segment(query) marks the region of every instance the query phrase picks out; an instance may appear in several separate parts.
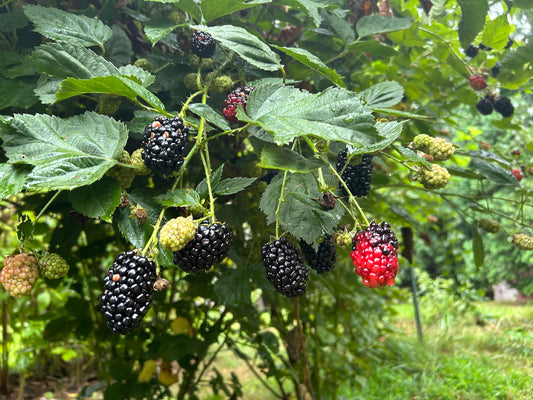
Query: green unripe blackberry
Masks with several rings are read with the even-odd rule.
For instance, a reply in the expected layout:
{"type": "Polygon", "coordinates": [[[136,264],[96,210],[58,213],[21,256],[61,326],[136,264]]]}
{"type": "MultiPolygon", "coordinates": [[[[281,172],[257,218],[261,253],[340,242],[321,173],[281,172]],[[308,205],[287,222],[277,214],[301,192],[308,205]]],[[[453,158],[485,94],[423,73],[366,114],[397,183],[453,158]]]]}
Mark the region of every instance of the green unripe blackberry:
{"type": "Polygon", "coordinates": [[[436,164],[433,164],[430,170],[425,168],[421,168],[418,172],[418,180],[423,184],[424,188],[429,189],[435,189],[444,188],[450,180],[450,175],[447,169],[436,164]]]}
{"type": "Polygon", "coordinates": [[[132,153],[130,159],[132,166],[138,167],[135,171],[136,176],[137,175],[149,175],[152,171],[146,166],[142,157],[142,148],[139,148],[132,153]]]}
{"type": "Polygon", "coordinates": [[[57,279],[66,276],[69,270],[69,266],[66,260],[62,258],[59,254],[53,253],[45,253],[39,260],[40,271],[46,278],[51,279],[57,279]]]}
{"type": "Polygon", "coordinates": [[[434,157],[432,158],[436,161],[443,161],[447,160],[454,154],[455,150],[454,145],[442,138],[437,137],[432,139],[426,152],[434,157]]]}
{"type": "Polygon", "coordinates": [[[15,255],[6,257],[4,261],[4,266],[0,274],[0,281],[8,294],[13,297],[20,298],[29,295],[35,284],[35,282],[38,276],[38,262],[35,256],[25,253],[20,253],[15,255]]]}
{"type": "Polygon", "coordinates": [[[121,103],[121,99],[119,96],[104,94],[102,94],[100,99],[99,108],[99,113],[106,115],[113,115],[118,112],[121,103]]]}
{"type": "Polygon", "coordinates": [[[148,72],[152,72],[152,67],[149,61],[145,58],[139,58],[141,59],[137,59],[134,63],[134,67],[135,66],[144,70],[148,72]]]}
{"type": "Polygon", "coordinates": [[[213,69],[214,61],[210,58],[200,58],[193,54],[190,58],[190,64],[189,64],[191,68],[196,69],[200,66],[200,61],[201,63],[201,69],[204,70],[209,70],[213,69]]]}
{"type": "Polygon", "coordinates": [[[191,219],[182,217],[178,217],[170,220],[162,227],[159,236],[160,243],[162,248],[174,252],[181,250],[194,238],[197,228],[197,224],[191,219]]]}
{"type": "Polygon", "coordinates": [[[182,12],[176,11],[168,15],[168,18],[173,21],[176,25],[179,25],[185,22],[186,21],[186,17],[185,16],[182,12]]]}
{"type": "Polygon", "coordinates": [[[199,90],[197,78],[198,78],[198,74],[196,73],[189,73],[187,74],[186,74],[183,81],[186,88],[192,91],[194,91],[199,90]]]}
{"type": "Polygon", "coordinates": [[[423,152],[427,152],[427,150],[431,144],[433,138],[426,134],[420,134],[414,137],[412,144],[413,143],[414,148],[423,152]]]}
{"type": "Polygon", "coordinates": [[[533,237],[531,237],[525,234],[514,234],[511,239],[514,246],[521,250],[527,251],[529,250],[533,250],[533,237]]]}
{"type": "Polygon", "coordinates": [[[485,231],[489,233],[495,233],[499,232],[501,227],[498,221],[487,219],[482,219],[478,221],[478,226],[485,231]]]}
{"type": "MultiPolygon", "coordinates": [[[[118,180],[122,188],[126,189],[130,187],[135,177],[135,171],[133,168],[129,168],[118,165],[116,165],[106,172],[106,175],[110,176],[118,180]]],[[[131,158],[129,153],[125,150],[123,150],[117,161],[124,164],[131,164],[131,158]]]]}
{"type": "MultiPolygon", "coordinates": [[[[233,82],[230,76],[224,75],[216,77],[209,86],[209,90],[213,92],[214,93],[225,93],[231,89],[233,85],[233,82]]],[[[211,78],[209,73],[208,75],[207,73],[206,80],[209,82],[211,78]]]]}

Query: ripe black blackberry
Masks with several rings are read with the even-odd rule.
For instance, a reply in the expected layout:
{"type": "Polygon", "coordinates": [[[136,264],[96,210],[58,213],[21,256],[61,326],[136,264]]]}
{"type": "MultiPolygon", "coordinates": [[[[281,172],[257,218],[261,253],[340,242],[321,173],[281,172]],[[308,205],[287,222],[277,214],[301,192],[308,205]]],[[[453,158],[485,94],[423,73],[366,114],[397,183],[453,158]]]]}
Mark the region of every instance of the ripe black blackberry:
{"type": "Polygon", "coordinates": [[[201,58],[209,58],[213,56],[215,50],[216,44],[215,40],[208,32],[197,31],[192,34],[191,43],[191,50],[193,54],[201,58]]]}
{"type": "Polygon", "coordinates": [[[226,119],[231,123],[235,123],[240,122],[236,116],[237,107],[240,103],[243,107],[246,112],[246,106],[249,94],[254,90],[254,87],[248,86],[243,87],[238,87],[228,94],[226,98],[223,102],[223,113],[226,119]]]}
{"type": "Polygon", "coordinates": [[[104,292],[100,298],[102,309],[108,325],[114,333],[126,334],[138,327],[142,319],[151,306],[153,287],[156,280],[156,268],[155,263],[137,254],[132,250],[118,255],[104,278],[104,292]]]}
{"type": "Polygon", "coordinates": [[[268,280],[273,284],[276,290],[287,297],[298,297],[305,294],[307,287],[307,281],[309,277],[309,271],[304,264],[300,255],[296,247],[287,238],[281,238],[262,246],[261,253],[268,280]]]}
{"type": "Polygon", "coordinates": [[[183,155],[188,137],[188,129],[179,117],[169,118],[164,116],[157,117],[149,124],[145,127],[143,144],[142,157],[147,167],[155,171],[165,174],[169,174],[179,169],[183,162],[183,155]]]}
{"type": "Polygon", "coordinates": [[[501,64],[498,60],[493,67],[491,69],[491,73],[493,77],[496,77],[500,72],[501,68],[501,64]]]}
{"type": "Polygon", "coordinates": [[[479,112],[483,115],[488,115],[492,113],[494,109],[494,105],[492,101],[485,97],[483,98],[482,98],[476,103],[476,107],[479,112]]]}
{"type": "Polygon", "coordinates": [[[494,110],[501,114],[504,118],[511,117],[514,113],[514,107],[511,102],[509,98],[505,97],[498,97],[494,102],[494,110]]]}
{"type": "Polygon", "coordinates": [[[328,234],[324,236],[323,241],[319,244],[318,251],[315,251],[312,245],[309,244],[302,239],[299,240],[300,247],[305,258],[310,267],[314,269],[319,274],[323,274],[334,269],[336,263],[337,255],[335,246],[331,240],[331,235],[328,234]]]}
{"type": "Polygon", "coordinates": [[[206,224],[200,224],[197,229],[194,238],[181,250],[174,253],[173,262],[187,272],[200,273],[204,271],[208,271],[213,265],[222,261],[226,256],[232,244],[232,237],[226,224],[215,223],[210,225],[206,224]]]}
{"type": "MultiPolygon", "coordinates": [[[[356,165],[346,165],[347,161],[347,149],[343,149],[338,155],[336,166],[337,172],[342,173],[341,176],[351,193],[356,197],[367,196],[369,193],[371,186],[373,174],[373,155],[368,154],[364,154],[360,163],[356,165]]],[[[347,195],[346,191],[343,185],[339,183],[343,194],[347,195]]]]}
{"type": "Polygon", "coordinates": [[[476,46],[472,44],[470,44],[470,45],[465,51],[465,55],[467,55],[469,57],[473,58],[478,55],[479,50],[480,49],[476,46]]]}

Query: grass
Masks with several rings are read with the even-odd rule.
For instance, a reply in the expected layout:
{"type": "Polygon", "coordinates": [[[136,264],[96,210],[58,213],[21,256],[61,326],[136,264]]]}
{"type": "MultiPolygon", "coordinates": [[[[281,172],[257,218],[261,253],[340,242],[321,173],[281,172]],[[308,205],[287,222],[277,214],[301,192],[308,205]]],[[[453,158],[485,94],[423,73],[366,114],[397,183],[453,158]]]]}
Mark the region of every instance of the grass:
{"type": "Polygon", "coordinates": [[[391,357],[374,367],[360,390],[355,391],[347,387],[341,387],[342,398],[348,399],[433,400],[529,400],[533,398],[533,303],[503,303],[486,302],[478,304],[476,313],[444,324],[424,325],[424,346],[418,341],[411,306],[406,304],[398,306],[398,315],[396,319],[397,332],[386,338],[391,357]]]}

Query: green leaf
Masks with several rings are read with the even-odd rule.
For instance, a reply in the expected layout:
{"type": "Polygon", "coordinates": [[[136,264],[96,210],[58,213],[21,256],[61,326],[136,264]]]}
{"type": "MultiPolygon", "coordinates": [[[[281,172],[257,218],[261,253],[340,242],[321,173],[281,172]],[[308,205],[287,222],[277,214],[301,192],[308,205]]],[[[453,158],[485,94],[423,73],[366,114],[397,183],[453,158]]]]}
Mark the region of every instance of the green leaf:
{"type": "Polygon", "coordinates": [[[27,5],[22,8],[28,19],[33,22],[36,31],[50,39],[83,45],[88,47],[96,45],[102,47],[112,34],[112,29],[105,25],[99,20],[81,15],[74,14],[55,8],[50,8],[39,6],[27,5]]]}
{"type": "Polygon", "coordinates": [[[148,90],[133,80],[127,77],[117,76],[108,76],[106,77],[97,77],[89,79],[77,79],[69,78],[63,81],[56,95],[58,101],[63,100],[86,93],[101,93],[112,94],[126,97],[135,102],[138,96],[145,101],[157,111],[164,114],[165,110],[164,104],[153,94],[148,90]]]}
{"type": "Polygon", "coordinates": [[[198,4],[193,0],[146,0],[149,1],[153,1],[163,3],[172,3],[176,5],[180,9],[186,12],[194,18],[198,22],[202,21],[202,13],[200,8],[198,4]]]}
{"type": "Polygon", "coordinates": [[[483,265],[484,261],[484,256],[485,254],[483,240],[476,225],[472,225],[473,238],[472,245],[473,246],[474,262],[476,267],[479,268],[483,265]]]}
{"type": "Polygon", "coordinates": [[[258,178],[236,177],[234,178],[230,178],[222,180],[215,185],[213,189],[213,193],[220,195],[229,195],[237,193],[243,190],[250,185],[258,178]]]}
{"type": "Polygon", "coordinates": [[[356,25],[356,31],[360,37],[372,36],[372,35],[397,31],[410,28],[412,24],[412,20],[409,18],[394,18],[377,15],[372,15],[360,18],[356,25]]]}
{"type": "Polygon", "coordinates": [[[151,235],[152,229],[149,223],[146,221],[141,224],[134,218],[131,217],[130,211],[127,207],[119,209],[115,219],[119,230],[125,239],[136,248],[141,249],[144,247],[151,235]]]}
{"type": "Polygon", "coordinates": [[[431,163],[427,161],[427,160],[420,156],[414,151],[409,148],[408,148],[401,146],[394,146],[394,149],[397,151],[404,157],[408,160],[423,166],[429,169],[431,169],[431,163]]]}
{"type": "Polygon", "coordinates": [[[169,207],[176,207],[195,206],[200,204],[200,195],[195,191],[191,189],[177,189],[161,195],[160,195],[155,198],[161,205],[169,207]]]}
{"type": "Polygon", "coordinates": [[[31,168],[25,165],[0,164],[0,199],[3,199],[10,195],[18,194],[23,188],[31,168]]]}
{"type": "Polygon", "coordinates": [[[148,20],[144,24],[144,30],[145,34],[151,42],[153,47],[159,40],[165,37],[174,30],[177,26],[173,21],[167,18],[156,18],[148,20]]]}
{"type": "Polygon", "coordinates": [[[56,93],[64,80],[60,79],[47,79],[42,77],[39,79],[37,87],[34,90],[35,95],[37,95],[40,101],[44,104],[53,104],[57,101],[56,97],[56,93]]]}
{"type": "Polygon", "coordinates": [[[8,79],[2,78],[0,81],[0,93],[3,93],[0,97],[0,110],[10,107],[22,108],[26,109],[37,103],[37,98],[34,93],[34,89],[37,81],[33,78],[28,78],[8,79]]]}
{"type": "Polygon", "coordinates": [[[524,46],[520,46],[516,51],[508,51],[502,61],[501,71],[498,78],[502,85],[509,89],[517,89],[528,82],[533,75],[533,36],[529,36],[527,39],[527,44],[524,46]]]}
{"type": "Polygon", "coordinates": [[[273,0],[253,0],[249,1],[245,0],[202,0],[200,6],[206,23],[207,22],[228,14],[262,4],[270,3],[273,0]]]}
{"type": "MultiPolygon", "coordinates": [[[[222,175],[224,167],[224,164],[222,164],[211,174],[210,179],[210,183],[212,188],[214,187],[220,182],[222,175]]],[[[207,184],[205,178],[196,186],[196,191],[202,198],[207,196],[208,192],[207,184]]]]}
{"type": "Polygon", "coordinates": [[[120,203],[122,190],[119,182],[111,178],[104,177],[104,178],[90,185],[79,188],[70,192],[68,196],[74,208],[79,212],[91,218],[100,218],[111,223],[111,217],[115,209],[120,203]]]}
{"type": "MultiPolygon", "coordinates": [[[[311,243],[326,232],[330,232],[335,229],[342,215],[342,207],[338,206],[333,211],[325,211],[315,199],[322,196],[318,191],[314,177],[310,174],[287,174],[285,183],[284,196],[284,202],[282,202],[279,215],[282,228],[298,238],[302,238],[309,243],[311,243]]],[[[276,211],[282,186],[284,173],[279,173],[267,187],[260,200],[260,209],[266,214],[268,224],[276,221],[276,211]]]]}
{"type": "Polygon", "coordinates": [[[313,94],[290,87],[275,85],[258,87],[250,94],[247,104],[247,117],[240,107],[237,112],[238,118],[256,125],[273,134],[274,140],[277,144],[282,145],[289,143],[296,137],[306,135],[311,135],[327,140],[332,140],[346,143],[354,147],[356,151],[361,152],[378,143],[382,140],[374,126],[374,119],[371,109],[365,105],[360,97],[356,93],[340,88],[331,87],[318,94],[313,94]]]}
{"type": "Polygon", "coordinates": [[[359,93],[360,96],[366,101],[368,106],[373,107],[390,107],[399,103],[402,99],[404,92],[403,87],[398,83],[394,81],[387,81],[378,83],[359,93]]]}
{"type": "Polygon", "coordinates": [[[470,163],[470,168],[477,171],[492,182],[497,184],[519,186],[519,184],[515,177],[511,173],[511,172],[496,164],[485,161],[484,159],[473,157],[470,163]]]}
{"type": "Polygon", "coordinates": [[[118,73],[122,76],[127,77],[135,81],[140,84],[144,87],[150,86],[155,80],[155,76],[143,69],[130,64],[128,65],[122,66],[118,69],[118,73]]]}
{"type": "Polygon", "coordinates": [[[71,316],[62,316],[57,318],[50,320],[46,325],[43,331],[43,339],[48,342],[63,340],[67,339],[71,332],[75,328],[76,324],[75,319],[71,316]]]}
{"type": "Polygon", "coordinates": [[[345,85],[341,78],[336,71],[330,68],[317,57],[311,53],[304,49],[298,48],[291,48],[272,45],[274,47],[282,51],[286,54],[305,65],[309,68],[318,73],[325,76],[337,85],[341,87],[345,87],[345,85]]]}
{"type": "Polygon", "coordinates": [[[312,159],[307,159],[295,152],[285,147],[281,147],[269,144],[265,144],[261,153],[261,158],[258,166],[262,168],[278,169],[287,171],[303,173],[310,172],[324,165],[320,161],[312,159]]]}
{"type": "Polygon", "coordinates": [[[247,305],[251,305],[251,290],[252,290],[248,268],[238,268],[225,271],[217,280],[214,285],[214,290],[216,298],[220,304],[232,307],[247,305]]]}
{"type": "Polygon", "coordinates": [[[529,9],[533,8],[533,0],[514,0],[512,4],[513,7],[515,7],[523,9],[529,9]]]}
{"type": "Polygon", "coordinates": [[[310,0],[287,0],[288,5],[294,6],[296,8],[305,11],[311,17],[313,21],[316,26],[320,26],[321,22],[319,10],[325,5],[321,2],[310,0]]]}
{"type": "Polygon", "coordinates": [[[199,103],[194,103],[189,105],[188,109],[197,115],[206,119],[206,121],[224,131],[232,130],[226,119],[220,114],[207,104],[199,103]]]}
{"type": "Polygon", "coordinates": [[[506,45],[508,41],[511,30],[511,25],[509,24],[507,15],[500,15],[495,19],[486,23],[482,36],[481,41],[485,46],[490,47],[494,49],[503,49],[506,45]]]}
{"type": "Polygon", "coordinates": [[[488,0],[458,0],[458,3],[461,9],[461,16],[458,29],[460,43],[463,48],[467,48],[471,44],[478,34],[478,33],[482,31],[485,24],[486,17],[489,9],[488,0]]]}
{"type": "Polygon", "coordinates": [[[345,44],[351,43],[356,39],[356,35],[353,24],[346,20],[346,16],[344,12],[337,8],[329,10],[324,8],[322,4],[319,3],[321,19],[322,19],[322,25],[327,27],[333,33],[335,37],[341,40],[345,44]]]}
{"type": "Polygon", "coordinates": [[[32,54],[31,58],[34,63],[42,74],[58,78],[71,78],[88,79],[93,77],[117,75],[119,73],[117,68],[111,63],[91,50],[84,47],[65,43],[50,43],[39,46],[32,54]]]}
{"type": "Polygon", "coordinates": [[[412,113],[399,110],[384,108],[377,107],[373,107],[373,111],[377,113],[396,116],[401,117],[412,119],[418,119],[422,120],[431,118],[430,116],[426,116],[412,113]]]}
{"type": "Polygon", "coordinates": [[[113,64],[118,65],[125,65],[130,63],[133,55],[132,45],[130,40],[127,35],[124,31],[119,25],[115,24],[112,28],[112,35],[110,39],[105,43],[105,50],[106,58],[110,60],[113,64]]]}
{"type": "Polygon", "coordinates": [[[387,58],[392,56],[399,55],[398,51],[392,47],[375,40],[366,40],[354,42],[348,45],[347,48],[355,52],[359,55],[367,53],[373,55],[387,58]]]}
{"type": "Polygon", "coordinates": [[[24,14],[22,10],[18,9],[11,12],[0,14],[0,32],[9,33],[17,29],[25,27],[28,23],[28,21],[24,14]]]}
{"type": "Polygon", "coordinates": [[[271,50],[269,46],[262,41],[257,37],[240,27],[229,25],[222,25],[213,27],[201,26],[192,26],[192,28],[209,33],[223,46],[233,51],[254,66],[261,69],[269,71],[275,71],[281,68],[279,56],[271,50]]]}
{"type": "Polygon", "coordinates": [[[114,165],[126,142],[128,135],[126,127],[112,118],[94,113],[89,112],[84,114],[65,119],[54,116],[39,114],[34,115],[24,114],[16,114],[11,123],[12,129],[2,129],[3,146],[10,163],[21,163],[35,165],[29,176],[27,184],[30,188],[39,189],[70,189],[90,184],[100,179],[108,169],[114,165]]]}

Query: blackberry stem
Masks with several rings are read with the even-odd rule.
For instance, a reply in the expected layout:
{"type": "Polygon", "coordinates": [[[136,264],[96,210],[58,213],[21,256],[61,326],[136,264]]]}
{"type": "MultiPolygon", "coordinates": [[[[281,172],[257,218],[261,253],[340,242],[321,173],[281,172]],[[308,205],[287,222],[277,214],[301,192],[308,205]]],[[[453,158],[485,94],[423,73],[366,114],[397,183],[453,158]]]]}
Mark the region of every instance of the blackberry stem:
{"type": "Polygon", "coordinates": [[[283,177],[282,185],[279,199],[278,200],[278,204],[275,213],[276,220],[275,221],[275,231],[276,239],[280,238],[279,237],[279,215],[281,207],[281,205],[284,201],[284,194],[286,182],[287,174],[288,176],[288,171],[285,171],[283,177]]]}
{"type": "Polygon", "coordinates": [[[34,228],[36,224],[36,223],[52,203],[59,195],[62,191],[63,190],[58,190],[46,204],[40,211],[36,217],[34,222],[33,223],[34,228]]]}

